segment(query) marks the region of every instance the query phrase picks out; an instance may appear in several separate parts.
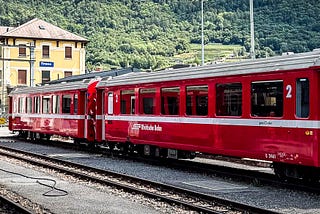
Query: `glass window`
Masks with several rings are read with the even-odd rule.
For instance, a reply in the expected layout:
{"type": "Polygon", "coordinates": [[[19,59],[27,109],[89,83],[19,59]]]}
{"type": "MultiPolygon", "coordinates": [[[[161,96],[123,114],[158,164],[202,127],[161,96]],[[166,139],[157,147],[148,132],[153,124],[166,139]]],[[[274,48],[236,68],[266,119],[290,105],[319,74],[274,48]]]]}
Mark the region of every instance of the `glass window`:
{"type": "Polygon", "coordinates": [[[72,76],[72,71],[64,71],[64,77],[67,77],[72,76]]]}
{"type": "Polygon", "coordinates": [[[24,97],[20,97],[19,100],[18,113],[25,113],[25,98],[24,97]]]}
{"type": "Polygon", "coordinates": [[[143,102],[139,104],[142,108],[140,109],[140,113],[145,114],[154,114],[155,112],[155,95],[156,89],[150,88],[152,89],[147,88],[149,89],[140,89],[140,94],[139,92],[140,100],[143,102]]]}
{"type": "Polygon", "coordinates": [[[50,81],[50,71],[46,70],[44,71],[42,71],[42,83],[45,83],[50,81]]]}
{"type": "Polygon", "coordinates": [[[62,113],[70,114],[71,112],[71,108],[70,110],[71,104],[71,95],[63,95],[62,98],[62,113]]]}
{"type": "Polygon", "coordinates": [[[161,88],[161,114],[166,115],[178,115],[179,113],[179,106],[180,88],[178,87],[172,87],[170,88],[161,88]]]}
{"type": "Polygon", "coordinates": [[[40,113],[40,97],[34,97],[34,113],[40,113]]]}
{"type": "Polygon", "coordinates": [[[216,87],[216,115],[221,116],[241,116],[242,114],[242,87],[241,83],[229,83],[227,84],[217,84],[216,87]]]}
{"type": "Polygon", "coordinates": [[[281,81],[266,81],[262,82],[253,82],[251,85],[251,112],[252,116],[259,117],[281,117],[283,114],[283,82],[281,81]]]}
{"type": "Polygon", "coordinates": [[[208,86],[204,85],[200,86],[187,86],[186,89],[187,96],[186,99],[186,114],[189,115],[197,115],[204,116],[208,114],[208,86]]]}
{"type": "Polygon", "coordinates": [[[19,57],[26,57],[26,45],[19,45],[19,57]]]}
{"type": "Polygon", "coordinates": [[[43,45],[42,48],[42,57],[45,58],[49,58],[49,46],[47,45],[43,45]]]}
{"type": "Polygon", "coordinates": [[[132,99],[134,99],[134,90],[132,89],[130,90],[122,90],[120,93],[120,99],[121,101],[120,106],[120,110],[121,114],[130,114],[134,113],[134,102],[132,102],[132,99]]]}
{"type": "Polygon", "coordinates": [[[42,113],[50,113],[50,106],[51,108],[50,101],[50,96],[43,96],[42,99],[42,113]]]}
{"type": "Polygon", "coordinates": [[[65,47],[65,58],[67,59],[71,59],[72,57],[72,47],[65,47]]]}
{"type": "Polygon", "coordinates": [[[26,108],[27,106],[26,113],[32,113],[32,98],[31,97],[27,97],[27,104],[26,108]]]}
{"type": "Polygon", "coordinates": [[[107,111],[109,115],[112,115],[113,113],[113,92],[109,92],[108,95],[108,111],[107,111]]]}
{"type": "Polygon", "coordinates": [[[60,99],[59,95],[54,95],[53,98],[53,113],[56,114],[60,113],[60,99]]]}
{"type": "Polygon", "coordinates": [[[78,112],[78,96],[76,93],[74,96],[74,114],[77,114],[78,112]]]}
{"type": "Polygon", "coordinates": [[[27,71],[25,70],[18,70],[18,84],[24,84],[28,83],[26,82],[27,76],[27,71]]]}
{"type": "Polygon", "coordinates": [[[302,79],[297,79],[296,84],[296,91],[297,89],[296,96],[296,116],[298,117],[305,118],[309,117],[310,102],[309,99],[309,80],[305,78],[300,78],[302,79]]]}

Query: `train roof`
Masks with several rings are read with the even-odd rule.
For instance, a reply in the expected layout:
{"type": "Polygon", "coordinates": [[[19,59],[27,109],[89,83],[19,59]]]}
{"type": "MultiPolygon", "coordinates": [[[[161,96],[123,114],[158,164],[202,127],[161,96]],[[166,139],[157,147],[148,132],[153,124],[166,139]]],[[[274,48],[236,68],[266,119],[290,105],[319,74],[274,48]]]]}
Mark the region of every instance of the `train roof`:
{"type": "Polygon", "coordinates": [[[37,86],[35,87],[20,87],[13,90],[9,95],[9,96],[19,94],[35,94],[39,93],[48,92],[64,91],[79,90],[83,90],[87,89],[90,80],[86,79],[88,80],[84,80],[75,82],[68,82],[57,84],[37,86]]]}
{"type": "Polygon", "coordinates": [[[147,72],[131,73],[127,75],[118,76],[113,78],[103,79],[98,83],[97,87],[103,87],[127,85],[139,84],[181,80],[213,77],[226,76],[250,74],[255,74],[259,73],[276,71],[301,69],[316,66],[320,66],[320,49],[315,49],[314,51],[303,53],[279,56],[261,59],[249,60],[233,63],[218,64],[186,68],[153,72],[147,72]]]}
{"type": "Polygon", "coordinates": [[[88,73],[79,75],[75,75],[51,81],[46,84],[56,84],[64,82],[69,82],[80,81],[84,79],[92,79],[96,77],[100,77],[103,78],[111,76],[112,77],[121,75],[126,74],[132,72],[140,72],[140,70],[132,67],[128,68],[126,68],[111,70],[107,71],[93,72],[88,73]]]}

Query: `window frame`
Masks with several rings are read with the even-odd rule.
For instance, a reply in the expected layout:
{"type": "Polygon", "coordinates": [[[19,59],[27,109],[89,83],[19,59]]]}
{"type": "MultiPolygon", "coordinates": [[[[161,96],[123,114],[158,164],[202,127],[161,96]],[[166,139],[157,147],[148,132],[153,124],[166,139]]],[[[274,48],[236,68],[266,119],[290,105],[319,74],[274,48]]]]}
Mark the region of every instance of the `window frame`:
{"type": "Polygon", "coordinates": [[[48,45],[42,45],[42,58],[50,58],[50,46],[48,45]]]}
{"type": "Polygon", "coordinates": [[[19,57],[26,57],[26,45],[24,44],[20,44],[19,47],[19,57]]]}
{"type": "Polygon", "coordinates": [[[27,83],[27,70],[22,69],[18,69],[18,85],[26,85],[27,83]],[[23,78],[20,77],[24,76],[23,77],[23,78]]]}
{"type": "Polygon", "coordinates": [[[307,78],[297,78],[295,83],[296,85],[296,95],[295,104],[296,102],[295,115],[296,117],[302,119],[306,119],[310,117],[310,82],[309,78],[305,77],[307,78]],[[306,97],[307,97],[307,112],[304,112],[308,114],[306,115],[302,115],[303,113],[303,106],[302,102],[305,101],[306,97]],[[301,87],[303,81],[308,83],[308,89],[307,93],[304,91],[301,89],[306,89],[301,87]],[[300,95],[304,92],[304,96],[300,95]],[[297,81],[301,80],[300,81],[300,82],[297,81]],[[301,83],[300,85],[298,84],[301,83]]]}
{"type": "Polygon", "coordinates": [[[161,100],[160,99],[161,105],[161,115],[173,115],[175,116],[180,115],[180,101],[181,91],[179,86],[173,86],[171,87],[162,87],[160,88],[161,100]],[[170,91],[174,94],[170,96],[164,96],[164,94],[169,92],[170,94],[170,91]],[[174,100],[173,99],[169,100],[170,98],[174,98],[176,99],[175,102],[170,102],[174,100]],[[173,96],[174,95],[176,96],[173,96]]]}
{"type": "Polygon", "coordinates": [[[72,46],[65,46],[65,59],[72,59],[72,54],[73,56],[72,51],[72,46]]]}
{"type": "Polygon", "coordinates": [[[250,104],[250,113],[251,117],[257,118],[258,117],[265,117],[280,118],[284,116],[284,104],[285,100],[284,95],[284,84],[285,84],[283,79],[273,79],[275,80],[256,81],[252,81],[250,84],[250,97],[251,95],[250,104]],[[258,91],[255,96],[253,90],[254,90],[253,85],[256,84],[265,84],[265,86],[264,87],[260,86],[254,89],[261,91],[271,86],[266,85],[268,84],[272,84],[273,82],[274,86],[272,87],[278,87],[277,90],[271,91],[273,90],[266,91],[267,93],[265,94],[279,93],[279,94],[278,98],[281,98],[278,102],[276,95],[272,96],[262,95],[264,97],[258,96],[258,91]],[[257,108],[263,109],[259,112],[255,112],[257,108]],[[281,84],[277,86],[277,83],[281,84]],[[254,105],[254,102],[258,104],[254,105]],[[276,104],[279,102],[279,106],[276,104]],[[261,103],[262,99],[263,97],[263,103],[262,101],[261,103]]]}

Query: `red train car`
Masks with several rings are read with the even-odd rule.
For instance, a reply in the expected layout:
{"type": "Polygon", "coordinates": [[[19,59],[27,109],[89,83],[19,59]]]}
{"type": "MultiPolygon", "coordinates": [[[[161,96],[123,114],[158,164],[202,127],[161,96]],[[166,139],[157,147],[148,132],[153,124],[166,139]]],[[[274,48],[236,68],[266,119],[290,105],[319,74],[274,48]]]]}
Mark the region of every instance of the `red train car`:
{"type": "Polygon", "coordinates": [[[86,80],[84,81],[47,85],[35,87],[18,88],[9,94],[10,107],[9,111],[10,115],[9,120],[9,129],[12,131],[17,131],[21,136],[32,139],[48,139],[53,135],[57,135],[71,137],[77,140],[87,140],[94,141],[95,134],[92,119],[95,118],[95,86],[99,80],[86,80]]]}
{"type": "Polygon", "coordinates": [[[262,59],[173,70],[147,73],[135,73],[100,81],[97,85],[97,113],[96,140],[109,143],[112,149],[115,145],[124,150],[137,151],[145,155],[174,158],[185,157],[192,157],[197,152],[247,158],[252,158],[273,161],[276,173],[280,175],[298,178],[307,177],[312,177],[319,174],[320,159],[319,154],[319,101],[318,96],[319,92],[320,50],[316,50],[312,52],[262,59]]]}

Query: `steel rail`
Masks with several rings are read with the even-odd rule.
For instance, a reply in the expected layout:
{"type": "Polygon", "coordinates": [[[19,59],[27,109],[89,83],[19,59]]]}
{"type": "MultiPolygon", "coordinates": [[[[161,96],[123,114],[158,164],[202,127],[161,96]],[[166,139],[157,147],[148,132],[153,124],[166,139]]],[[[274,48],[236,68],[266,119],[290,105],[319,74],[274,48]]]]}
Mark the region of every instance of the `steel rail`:
{"type": "Polygon", "coordinates": [[[133,192],[144,195],[148,197],[163,201],[171,204],[184,206],[189,209],[203,213],[226,213],[226,210],[233,211],[239,211],[245,213],[268,213],[272,214],[277,212],[256,207],[228,200],[218,197],[198,192],[161,183],[130,176],[123,174],[90,167],[80,164],[46,156],[23,151],[16,149],[9,148],[4,146],[0,146],[1,149],[9,151],[7,152],[1,152],[1,154],[36,165],[56,170],[60,172],[77,176],[83,179],[88,179],[95,182],[122,189],[128,192],[133,192]],[[161,189],[161,192],[166,192],[166,195],[156,193],[128,185],[100,178],[80,172],[62,167],[61,165],[66,165],[70,167],[87,171],[93,173],[97,173],[103,176],[110,176],[122,180],[126,180],[127,183],[138,183],[139,186],[142,185],[146,188],[161,189]],[[38,160],[13,154],[12,153],[20,153],[25,156],[29,156],[47,161],[53,162],[59,166],[46,163],[42,163],[38,160]],[[177,196],[180,198],[188,198],[188,202],[172,198],[167,194],[177,196]],[[213,209],[217,207],[224,207],[223,211],[217,211],[213,209]],[[207,206],[198,206],[199,202],[203,202],[207,206]],[[195,203],[190,202],[190,197],[194,202],[195,203]],[[7,153],[11,152],[11,154],[7,153]]]}
{"type": "Polygon", "coordinates": [[[31,211],[22,206],[18,203],[2,195],[0,195],[0,203],[2,206],[4,202],[6,204],[11,208],[9,209],[14,209],[15,211],[15,213],[20,214],[31,214],[35,213],[31,211]]]}

